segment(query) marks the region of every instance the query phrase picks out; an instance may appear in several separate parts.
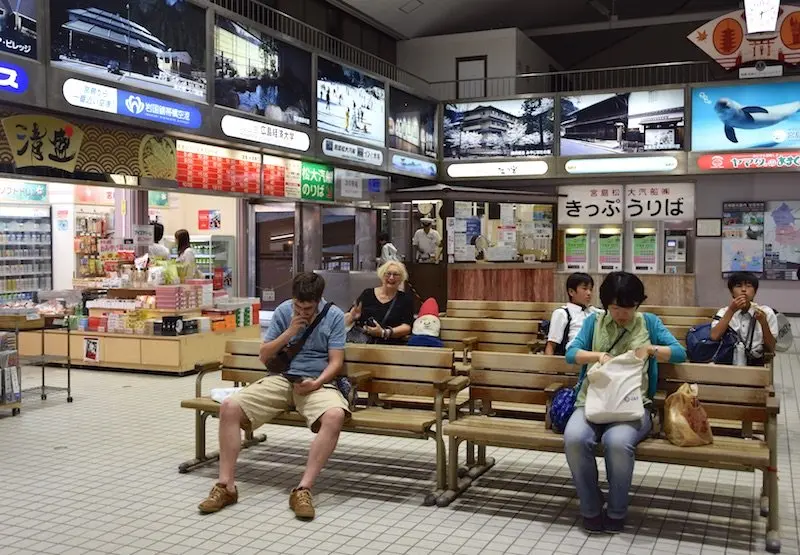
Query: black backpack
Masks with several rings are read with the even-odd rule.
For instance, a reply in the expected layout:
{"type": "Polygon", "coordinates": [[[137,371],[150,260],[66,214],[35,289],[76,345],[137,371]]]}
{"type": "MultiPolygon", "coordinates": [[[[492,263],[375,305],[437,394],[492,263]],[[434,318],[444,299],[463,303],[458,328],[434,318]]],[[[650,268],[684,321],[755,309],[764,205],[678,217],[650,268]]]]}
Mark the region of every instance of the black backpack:
{"type": "MultiPolygon", "coordinates": [[[[566,354],[566,347],[569,341],[569,332],[572,318],[571,314],[566,306],[560,308],[566,312],[567,320],[561,341],[560,341],[555,350],[554,354],[558,356],[562,356],[566,354]]],[[[543,320],[540,325],[540,338],[546,341],[549,334],[549,330],[551,322],[550,320],[543,320]]]]}

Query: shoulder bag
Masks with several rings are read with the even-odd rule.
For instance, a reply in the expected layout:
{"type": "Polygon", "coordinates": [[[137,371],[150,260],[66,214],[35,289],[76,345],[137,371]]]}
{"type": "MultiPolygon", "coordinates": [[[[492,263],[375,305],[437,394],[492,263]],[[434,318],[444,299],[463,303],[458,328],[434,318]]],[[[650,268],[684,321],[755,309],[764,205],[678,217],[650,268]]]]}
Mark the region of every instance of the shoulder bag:
{"type": "Polygon", "coordinates": [[[314,320],[307,328],[299,340],[295,343],[291,343],[285,346],[274,357],[267,361],[266,366],[270,374],[283,374],[289,370],[292,359],[300,352],[311,335],[315,330],[319,324],[325,317],[334,303],[327,303],[323,309],[314,320]]]}

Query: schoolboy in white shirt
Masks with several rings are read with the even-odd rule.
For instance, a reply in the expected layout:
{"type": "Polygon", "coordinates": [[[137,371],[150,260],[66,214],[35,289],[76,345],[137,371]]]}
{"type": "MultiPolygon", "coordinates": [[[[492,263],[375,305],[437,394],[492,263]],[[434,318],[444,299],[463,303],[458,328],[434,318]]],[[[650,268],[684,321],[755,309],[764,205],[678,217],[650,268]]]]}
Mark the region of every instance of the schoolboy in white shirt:
{"type": "Polygon", "coordinates": [[[548,355],[564,355],[569,344],[574,340],[581,328],[586,317],[597,310],[591,304],[594,283],[592,277],[585,273],[573,273],[568,277],[566,287],[570,302],[554,311],[551,316],[547,342],[544,353],[548,355]]]}
{"type": "Polygon", "coordinates": [[[764,366],[764,354],[775,352],[776,339],[779,333],[779,327],[775,312],[769,307],[755,304],[754,300],[759,286],[759,279],[755,274],[748,272],[735,272],[728,278],[728,287],[733,298],[729,305],[720,309],[715,316],[712,322],[711,339],[718,342],[729,328],[736,333],[744,344],[749,366],[764,366]]]}

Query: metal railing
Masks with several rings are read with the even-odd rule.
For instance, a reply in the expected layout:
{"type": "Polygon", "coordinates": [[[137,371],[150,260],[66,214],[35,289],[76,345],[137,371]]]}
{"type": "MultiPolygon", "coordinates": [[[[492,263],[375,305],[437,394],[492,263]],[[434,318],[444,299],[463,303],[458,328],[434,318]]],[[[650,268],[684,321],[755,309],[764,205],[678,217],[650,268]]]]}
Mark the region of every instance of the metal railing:
{"type": "Polygon", "coordinates": [[[407,86],[422,94],[429,94],[429,84],[423,79],[398,67],[394,64],[326,33],[310,25],[263,4],[256,0],[209,0],[214,4],[284,35],[292,38],[321,52],[330,55],[357,67],[407,86]]]}
{"type": "Polygon", "coordinates": [[[626,67],[588,69],[546,73],[533,73],[507,77],[453,81],[435,82],[429,84],[429,95],[442,100],[461,98],[496,98],[527,94],[546,94],[582,91],[652,87],[710,81],[713,77],[711,62],[674,62],[626,67]]]}

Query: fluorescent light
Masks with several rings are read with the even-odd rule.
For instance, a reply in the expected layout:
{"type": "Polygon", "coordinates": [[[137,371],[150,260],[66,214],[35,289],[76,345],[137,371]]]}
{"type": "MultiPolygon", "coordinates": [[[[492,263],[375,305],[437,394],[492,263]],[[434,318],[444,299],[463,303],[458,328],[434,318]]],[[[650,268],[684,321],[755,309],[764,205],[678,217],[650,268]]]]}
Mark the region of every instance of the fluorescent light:
{"type": "Polygon", "coordinates": [[[295,238],[294,237],[294,233],[289,233],[291,234],[287,234],[271,236],[270,239],[272,241],[281,241],[291,239],[295,238]]]}
{"type": "Polygon", "coordinates": [[[573,235],[579,235],[584,234],[586,233],[586,229],[582,228],[568,228],[565,230],[566,234],[573,235]]]}
{"type": "Polygon", "coordinates": [[[601,228],[599,231],[600,235],[601,234],[607,235],[622,234],[622,230],[618,228],[601,228]]]}
{"type": "Polygon", "coordinates": [[[508,177],[533,176],[545,175],[548,172],[549,166],[547,162],[543,161],[520,161],[516,162],[490,162],[468,163],[454,163],[447,167],[447,174],[452,178],[508,177]]]}
{"type": "Polygon", "coordinates": [[[645,157],[626,157],[591,159],[571,159],[566,162],[565,168],[568,174],[605,174],[659,172],[669,172],[678,168],[678,160],[672,156],[647,156],[645,157]]]}
{"type": "Polygon", "coordinates": [[[656,232],[656,229],[651,227],[644,227],[640,228],[634,228],[634,233],[641,234],[652,234],[656,232]]]}

